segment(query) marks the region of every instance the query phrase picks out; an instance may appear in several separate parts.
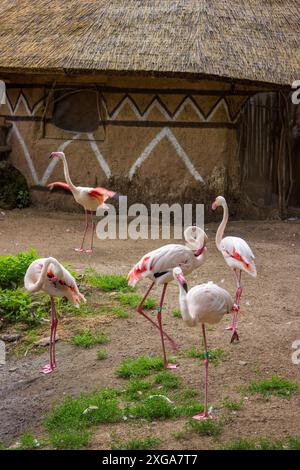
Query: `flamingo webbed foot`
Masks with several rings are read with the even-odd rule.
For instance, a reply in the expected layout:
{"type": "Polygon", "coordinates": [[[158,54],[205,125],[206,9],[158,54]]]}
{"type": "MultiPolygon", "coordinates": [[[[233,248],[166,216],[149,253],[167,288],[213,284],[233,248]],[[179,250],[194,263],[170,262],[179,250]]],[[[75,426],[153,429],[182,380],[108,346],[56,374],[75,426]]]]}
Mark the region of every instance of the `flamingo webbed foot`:
{"type": "Polygon", "coordinates": [[[171,364],[169,363],[165,365],[165,368],[168,369],[172,370],[177,368],[179,366],[175,364],[171,364]]]}
{"type": "Polygon", "coordinates": [[[49,374],[54,371],[55,367],[56,369],[56,364],[48,364],[43,367],[41,372],[45,374],[49,374]]]}
{"type": "Polygon", "coordinates": [[[210,413],[206,412],[207,413],[201,413],[197,415],[195,415],[191,418],[193,419],[201,421],[200,420],[212,419],[212,417],[210,413]]]}
{"type": "Polygon", "coordinates": [[[232,344],[233,343],[236,341],[237,342],[239,342],[239,336],[236,330],[235,329],[232,335],[230,343],[232,344]]]}

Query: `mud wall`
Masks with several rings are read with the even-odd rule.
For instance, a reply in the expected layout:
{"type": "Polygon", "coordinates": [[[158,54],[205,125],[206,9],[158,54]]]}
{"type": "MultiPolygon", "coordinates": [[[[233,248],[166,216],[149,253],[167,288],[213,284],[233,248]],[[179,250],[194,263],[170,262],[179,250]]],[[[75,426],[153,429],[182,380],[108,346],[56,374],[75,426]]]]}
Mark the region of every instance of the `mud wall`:
{"type": "Polygon", "coordinates": [[[134,79],[109,77],[92,83],[82,80],[78,83],[71,79],[54,83],[38,77],[34,79],[27,76],[25,81],[11,80],[7,87],[7,103],[1,106],[0,115],[13,125],[8,139],[12,148],[11,161],[25,176],[32,191],[32,198],[35,203],[65,210],[77,210],[77,206],[69,196],[41,190],[54,181],[64,181],[62,163],[48,159],[50,151],[63,150],[68,160],[71,177],[75,184],[89,186],[100,185],[113,188],[129,196],[129,202],[153,203],[158,202],[207,202],[218,193],[224,193],[237,200],[239,196],[239,165],[237,157],[237,120],[241,109],[251,93],[246,87],[220,81],[163,79],[134,79]],[[66,87],[77,89],[89,86],[97,90],[99,105],[99,127],[95,132],[85,133],[64,131],[53,124],[53,89],[66,87]]]}

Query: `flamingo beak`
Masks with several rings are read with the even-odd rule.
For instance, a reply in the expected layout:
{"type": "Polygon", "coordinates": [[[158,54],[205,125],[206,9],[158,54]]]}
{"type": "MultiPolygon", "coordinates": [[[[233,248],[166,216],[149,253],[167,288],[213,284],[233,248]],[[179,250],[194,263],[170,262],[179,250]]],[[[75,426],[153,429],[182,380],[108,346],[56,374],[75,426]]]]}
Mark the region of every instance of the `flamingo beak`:
{"type": "Polygon", "coordinates": [[[177,279],[182,286],[184,288],[185,292],[189,292],[188,291],[187,283],[183,275],[182,274],[178,274],[177,277],[177,279]]]}
{"type": "Polygon", "coordinates": [[[59,156],[57,154],[57,152],[51,152],[50,156],[49,154],[49,159],[59,156]]]}
{"type": "Polygon", "coordinates": [[[212,204],[211,208],[213,209],[211,210],[216,210],[217,206],[216,202],[214,201],[212,204]]]}

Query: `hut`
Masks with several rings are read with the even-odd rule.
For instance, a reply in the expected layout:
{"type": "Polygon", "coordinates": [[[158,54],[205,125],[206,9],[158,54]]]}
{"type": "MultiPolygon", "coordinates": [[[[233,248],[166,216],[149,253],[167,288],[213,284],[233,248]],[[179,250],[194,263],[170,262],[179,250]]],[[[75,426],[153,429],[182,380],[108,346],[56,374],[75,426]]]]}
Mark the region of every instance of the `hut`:
{"type": "Polygon", "coordinates": [[[62,166],[48,159],[50,151],[61,150],[66,153],[74,182],[83,185],[101,185],[114,188],[129,196],[129,202],[207,202],[219,192],[229,197],[233,211],[261,217],[274,210],[286,215],[289,205],[300,205],[300,193],[299,136],[297,129],[298,107],[290,103],[291,84],[300,77],[299,4],[298,0],[265,2],[261,0],[236,1],[198,0],[89,0],[85,1],[73,0],[25,0],[21,1],[2,0],[0,8],[0,79],[6,83],[6,103],[0,106],[1,126],[11,126],[3,146],[11,162],[25,177],[36,203],[64,209],[74,207],[72,198],[61,194],[51,194],[45,190],[49,182],[63,179],[62,166]]]}

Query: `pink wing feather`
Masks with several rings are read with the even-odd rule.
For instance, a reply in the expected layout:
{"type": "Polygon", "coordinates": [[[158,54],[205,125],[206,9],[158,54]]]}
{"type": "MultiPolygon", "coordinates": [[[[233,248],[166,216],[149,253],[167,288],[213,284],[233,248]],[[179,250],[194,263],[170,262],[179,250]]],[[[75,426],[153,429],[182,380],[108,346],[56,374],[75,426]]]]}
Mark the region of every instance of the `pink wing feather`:
{"type": "Polygon", "coordinates": [[[65,189],[66,190],[67,190],[71,191],[69,185],[67,183],[63,182],[54,182],[49,184],[48,183],[48,187],[52,188],[55,187],[61,187],[65,189]]]}

